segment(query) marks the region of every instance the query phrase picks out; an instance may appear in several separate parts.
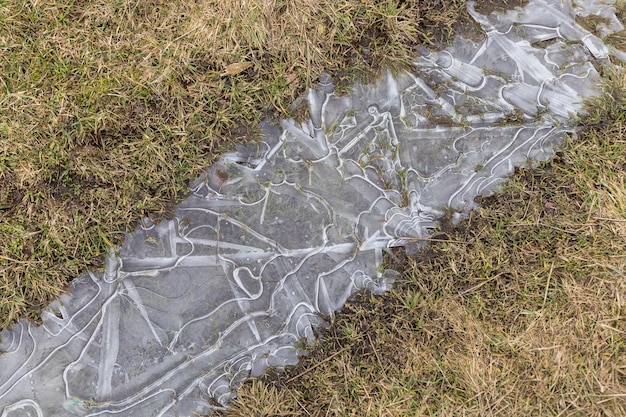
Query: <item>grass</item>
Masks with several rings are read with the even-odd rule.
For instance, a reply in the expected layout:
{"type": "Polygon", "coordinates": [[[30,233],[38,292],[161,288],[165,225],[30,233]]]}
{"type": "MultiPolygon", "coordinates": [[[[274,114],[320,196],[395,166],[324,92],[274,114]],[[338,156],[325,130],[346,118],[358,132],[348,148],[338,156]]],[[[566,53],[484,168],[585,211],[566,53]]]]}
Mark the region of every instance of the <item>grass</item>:
{"type": "MultiPolygon", "coordinates": [[[[291,102],[325,70],[346,86],[383,68],[403,68],[417,43],[445,42],[453,33],[454,23],[466,19],[463,1],[302,0],[227,2],[219,0],[119,1],[0,1],[0,329],[22,318],[37,319],[40,309],[63,290],[67,282],[88,267],[97,268],[109,247],[119,243],[142,216],[163,217],[186,194],[187,184],[223,150],[255,136],[254,126],[260,117],[294,115],[291,102]]],[[[606,93],[590,105],[585,128],[554,161],[533,172],[519,171],[500,196],[488,199],[458,229],[442,228],[441,240],[414,257],[404,257],[402,280],[385,296],[359,295],[339,313],[324,340],[296,367],[245,383],[226,416],[398,416],[403,415],[626,416],[626,325],[623,312],[626,301],[626,129],[626,79],[623,73],[607,73],[606,93]]],[[[489,0],[480,5],[482,13],[502,4],[489,0]]]]}

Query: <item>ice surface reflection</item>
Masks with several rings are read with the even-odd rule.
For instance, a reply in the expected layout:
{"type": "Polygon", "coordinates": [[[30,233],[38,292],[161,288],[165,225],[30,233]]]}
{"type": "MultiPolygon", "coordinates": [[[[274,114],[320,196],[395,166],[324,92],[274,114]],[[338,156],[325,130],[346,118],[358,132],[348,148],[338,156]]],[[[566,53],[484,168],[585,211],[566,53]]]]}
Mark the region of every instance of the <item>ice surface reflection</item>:
{"type": "Polygon", "coordinates": [[[311,118],[303,123],[285,119],[280,127],[264,124],[264,139],[225,155],[192,185],[192,194],[178,208],[174,219],[155,225],[146,220],[107,261],[104,273],[89,273],[72,281],[69,291],[43,313],[42,327],[24,321],[2,332],[0,363],[0,407],[3,417],[42,416],[184,416],[207,413],[229,403],[243,379],[261,374],[269,367],[281,367],[297,363],[299,340],[314,341],[316,329],[326,324],[323,317],[337,311],[353,292],[364,289],[377,293],[385,292],[393,282],[394,272],[378,270],[385,248],[412,245],[429,237],[443,213],[452,212],[456,221],[476,206],[475,197],[491,194],[515,168],[548,159],[565,135],[574,131],[574,115],[581,111],[582,99],[597,94],[601,79],[595,68],[623,55],[575,23],[575,13],[606,16],[605,34],[623,29],[610,7],[585,1],[574,7],[567,1],[532,0],[526,8],[483,16],[470,7],[470,12],[486,32],[482,42],[459,37],[443,52],[420,49],[413,74],[387,75],[375,85],[355,85],[347,96],[335,95],[330,78],[322,75],[318,87],[307,94],[311,118]]]}

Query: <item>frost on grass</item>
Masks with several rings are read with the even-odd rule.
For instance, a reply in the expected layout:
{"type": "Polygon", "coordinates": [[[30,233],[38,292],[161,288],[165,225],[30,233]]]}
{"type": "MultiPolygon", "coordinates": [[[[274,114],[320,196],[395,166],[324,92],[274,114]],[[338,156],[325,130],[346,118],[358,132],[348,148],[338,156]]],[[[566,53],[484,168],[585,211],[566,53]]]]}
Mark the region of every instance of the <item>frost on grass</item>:
{"type": "Polygon", "coordinates": [[[483,16],[470,7],[470,12],[486,33],[482,41],[458,38],[443,52],[419,49],[412,74],[386,75],[375,85],[355,85],[347,96],[334,95],[331,78],[322,75],[318,87],[307,94],[310,119],[303,123],[285,119],[279,127],[266,122],[263,139],[225,155],[192,185],[192,194],[177,208],[174,219],[156,225],[146,220],[106,262],[104,273],[91,272],[72,281],[68,292],[44,311],[41,327],[24,321],[0,333],[0,417],[105,416],[182,416],[207,414],[228,404],[245,377],[261,375],[267,368],[296,364],[304,341],[313,343],[316,330],[355,292],[364,288],[376,294],[387,290],[393,282],[394,272],[379,270],[385,248],[418,245],[431,236],[439,218],[448,213],[457,221],[476,206],[475,197],[491,194],[517,166],[528,166],[550,157],[565,135],[574,131],[574,115],[580,112],[583,98],[596,95],[601,81],[594,65],[608,64],[611,56],[623,57],[575,22],[574,15],[600,14],[607,23],[602,30],[605,34],[622,28],[610,8],[587,1],[574,8],[569,2],[533,0],[526,8],[483,16]]]}

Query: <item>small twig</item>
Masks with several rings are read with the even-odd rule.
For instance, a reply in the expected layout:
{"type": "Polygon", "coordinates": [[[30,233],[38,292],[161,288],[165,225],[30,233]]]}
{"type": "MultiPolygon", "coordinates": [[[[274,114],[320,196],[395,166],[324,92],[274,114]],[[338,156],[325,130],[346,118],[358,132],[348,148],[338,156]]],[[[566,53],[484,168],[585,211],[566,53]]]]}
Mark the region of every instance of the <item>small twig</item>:
{"type": "Polygon", "coordinates": [[[505,273],[500,273],[495,276],[485,280],[482,282],[468,289],[463,291],[458,294],[458,297],[460,297],[473,292],[486,284],[491,282],[495,280],[505,273]]]}
{"type": "Polygon", "coordinates": [[[554,260],[551,265],[551,267],[548,274],[548,278],[544,294],[544,297],[542,305],[542,310],[544,308],[547,301],[547,299],[549,288],[554,267],[554,260]]]}
{"type": "Polygon", "coordinates": [[[315,369],[325,363],[331,360],[335,357],[344,352],[348,350],[348,348],[347,347],[332,355],[320,362],[316,364],[297,375],[285,381],[285,383],[289,383],[297,379],[315,369]]]}
{"type": "Polygon", "coordinates": [[[602,397],[606,397],[606,399],[599,401],[598,404],[602,404],[610,401],[615,399],[616,398],[622,398],[626,397],[626,394],[618,393],[614,394],[601,394],[597,396],[602,397]]]}
{"type": "Polygon", "coordinates": [[[300,407],[301,409],[305,411],[307,415],[311,416],[311,415],[306,409],[300,402],[297,398],[291,391],[292,390],[287,390],[287,391],[292,397],[295,401],[300,407]]]}
{"type": "Polygon", "coordinates": [[[370,345],[372,349],[373,350],[378,362],[381,369],[385,374],[387,374],[380,357],[377,351],[369,334],[368,332],[367,335],[370,345]]]}
{"type": "Polygon", "coordinates": [[[443,242],[464,244],[468,244],[470,242],[461,241],[446,239],[426,238],[398,238],[399,240],[412,241],[417,241],[438,242],[443,242]]]}
{"type": "Polygon", "coordinates": [[[4,259],[9,261],[11,262],[23,264],[36,263],[44,262],[41,260],[37,260],[23,261],[15,259],[2,255],[0,255],[0,259],[4,259]]]}

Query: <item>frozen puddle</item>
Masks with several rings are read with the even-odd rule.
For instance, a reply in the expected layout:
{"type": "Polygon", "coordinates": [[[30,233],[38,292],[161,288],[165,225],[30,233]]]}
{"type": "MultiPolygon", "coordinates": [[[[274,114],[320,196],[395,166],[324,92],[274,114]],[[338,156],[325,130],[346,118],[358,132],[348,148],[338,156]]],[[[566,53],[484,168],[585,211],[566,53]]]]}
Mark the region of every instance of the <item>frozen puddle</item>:
{"type": "Polygon", "coordinates": [[[380,294],[392,285],[394,273],[378,270],[384,249],[418,243],[431,235],[439,217],[451,209],[457,221],[476,206],[475,197],[491,194],[517,166],[527,166],[550,157],[565,135],[573,132],[574,114],[580,112],[582,99],[599,93],[598,65],[608,64],[611,56],[623,57],[573,21],[575,13],[605,16],[604,34],[623,29],[610,8],[586,1],[573,8],[569,1],[532,0],[526,8],[488,16],[471,11],[486,33],[482,42],[459,38],[444,52],[419,51],[414,74],[386,75],[377,85],[356,85],[348,96],[335,96],[330,79],[322,76],[318,87],[307,95],[311,118],[303,124],[287,119],[280,128],[264,125],[264,140],[225,155],[192,185],[192,195],[177,207],[175,219],[155,225],[146,220],[107,261],[104,273],[88,273],[72,281],[69,292],[43,312],[42,327],[23,321],[0,335],[0,417],[107,416],[198,416],[227,405],[246,376],[260,376],[267,368],[296,364],[300,339],[314,341],[315,329],[326,324],[321,317],[339,310],[350,295],[362,288],[380,294]]]}

